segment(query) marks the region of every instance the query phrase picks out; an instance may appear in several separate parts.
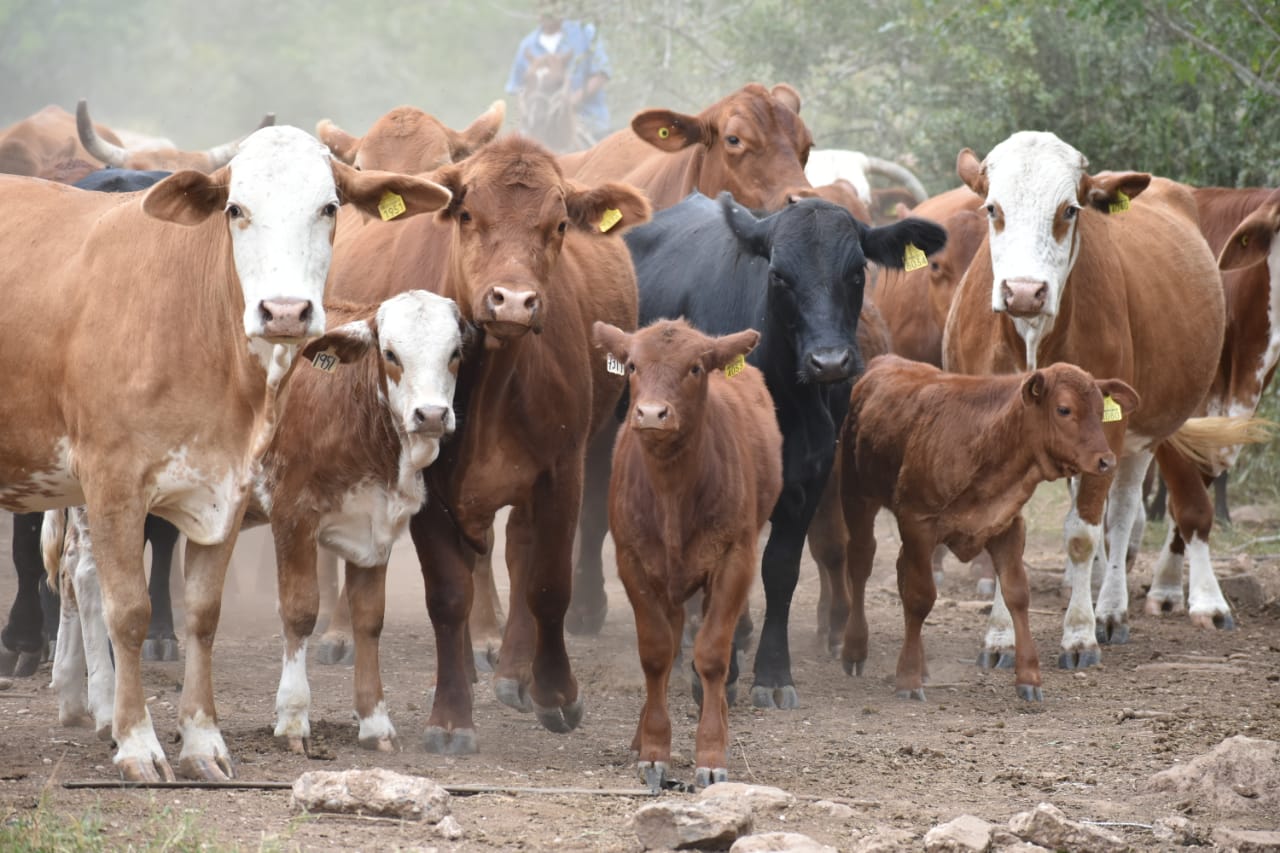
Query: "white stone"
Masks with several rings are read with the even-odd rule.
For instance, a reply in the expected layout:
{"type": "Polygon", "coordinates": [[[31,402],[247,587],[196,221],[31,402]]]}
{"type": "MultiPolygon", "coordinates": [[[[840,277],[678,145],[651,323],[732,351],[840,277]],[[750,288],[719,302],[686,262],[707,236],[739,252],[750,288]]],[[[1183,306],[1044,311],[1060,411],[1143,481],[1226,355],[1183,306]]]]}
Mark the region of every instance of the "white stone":
{"type": "Polygon", "coordinates": [[[851,807],[845,804],[827,800],[820,800],[809,804],[808,808],[812,811],[824,816],[839,820],[848,820],[852,818],[856,815],[856,811],[851,807]]]}
{"type": "Polygon", "coordinates": [[[777,787],[731,782],[720,782],[707,787],[699,794],[698,801],[719,800],[724,799],[738,803],[745,803],[755,816],[766,815],[775,816],[794,806],[796,802],[795,796],[777,787]]]}
{"type": "Polygon", "coordinates": [[[745,804],[736,804],[723,799],[714,799],[694,802],[679,801],[661,802],[645,805],[634,814],[633,823],[637,837],[644,849],[670,849],[695,848],[726,849],[739,837],[750,833],[753,825],[751,811],[745,804]]]}
{"type": "Polygon", "coordinates": [[[860,839],[851,846],[851,853],[897,853],[897,851],[917,851],[920,846],[920,841],[910,832],[889,827],[876,827],[872,833],[860,839]]]}
{"type": "Polygon", "coordinates": [[[951,853],[951,851],[986,851],[991,846],[993,825],[978,817],[966,814],[934,827],[925,835],[924,842],[925,850],[929,853],[951,853]]]}
{"type": "Polygon", "coordinates": [[[328,812],[372,815],[440,823],[450,814],[450,796],[446,790],[429,779],[401,774],[379,768],[369,770],[329,771],[313,771],[302,774],[294,783],[292,802],[296,808],[312,812],[328,812]]]}
{"type": "Polygon", "coordinates": [[[1118,837],[1097,828],[1069,820],[1061,810],[1048,803],[1040,803],[1033,811],[1019,813],[1009,820],[1009,828],[1016,836],[1054,850],[1085,850],[1121,853],[1129,849],[1129,845],[1118,837]]]}
{"type": "Polygon", "coordinates": [[[730,849],[730,853],[839,853],[836,848],[821,843],[806,835],[790,832],[772,832],[752,835],[739,838],[730,849]]]}

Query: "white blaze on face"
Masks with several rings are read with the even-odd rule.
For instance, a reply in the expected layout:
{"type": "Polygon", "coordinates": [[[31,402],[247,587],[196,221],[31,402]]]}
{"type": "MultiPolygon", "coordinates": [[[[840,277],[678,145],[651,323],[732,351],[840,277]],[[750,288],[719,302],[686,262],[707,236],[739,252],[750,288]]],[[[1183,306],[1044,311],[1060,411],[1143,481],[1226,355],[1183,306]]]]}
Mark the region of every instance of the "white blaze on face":
{"type": "Polygon", "coordinates": [[[412,468],[419,469],[431,464],[438,455],[440,438],[456,428],[452,404],[456,381],[456,364],[452,364],[459,355],[462,342],[458,309],[452,300],[421,290],[413,290],[385,301],[379,308],[376,321],[381,355],[388,368],[399,367],[397,379],[393,368],[388,378],[388,406],[406,438],[412,468]]]}
{"type": "Polygon", "coordinates": [[[1087,163],[1081,153],[1052,134],[1040,132],[1018,132],[994,148],[984,162],[988,183],[989,234],[993,273],[992,308],[999,313],[1010,310],[1011,294],[1021,294],[1021,303],[1038,302],[1035,295],[1043,285],[1043,306],[1033,315],[1015,316],[1015,325],[1022,336],[1040,338],[1048,333],[1058,312],[1067,278],[1076,256],[1078,194],[1087,163]]]}
{"type": "Polygon", "coordinates": [[[262,338],[267,332],[263,310],[264,303],[303,300],[310,305],[303,338],[320,336],[324,330],[323,294],[332,254],[332,236],[339,202],[328,149],[311,135],[292,127],[267,127],[253,133],[242,144],[230,164],[231,176],[227,210],[235,264],[245,299],[244,327],[249,338],[262,338]]]}

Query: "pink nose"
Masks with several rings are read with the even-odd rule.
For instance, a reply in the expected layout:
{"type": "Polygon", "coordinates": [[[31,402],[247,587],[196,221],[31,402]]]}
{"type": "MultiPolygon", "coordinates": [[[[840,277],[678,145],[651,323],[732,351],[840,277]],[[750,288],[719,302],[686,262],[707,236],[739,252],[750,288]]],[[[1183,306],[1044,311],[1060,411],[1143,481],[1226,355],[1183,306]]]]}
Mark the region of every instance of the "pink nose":
{"type": "Polygon", "coordinates": [[[435,405],[431,406],[424,406],[416,408],[413,413],[415,431],[430,436],[438,437],[445,434],[448,410],[445,406],[435,405]]]}
{"type": "Polygon", "coordinates": [[[308,300],[292,298],[271,300],[262,300],[259,305],[259,314],[263,324],[264,336],[269,339],[297,339],[306,337],[312,314],[312,303],[308,300]]]}
{"type": "Polygon", "coordinates": [[[1098,458],[1097,468],[1096,473],[1100,474],[1104,474],[1111,470],[1116,464],[1116,459],[1114,453],[1108,452],[1098,458]]]}
{"type": "Polygon", "coordinates": [[[669,429],[675,424],[670,415],[670,407],[664,403],[638,403],[635,408],[635,417],[634,426],[638,429],[669,429]]]}
{"type": "Polygon", "coordinates": [[[1030,317],[1042,313],[1048,294],[1047,282],[1029,279],[1014,278],[1004,281],[1001,286],[1001,294],[1008,314],[1019,317],[1030,317]]]}
{"type": "Polygon", "coordinates": [[[515,290],[500,286],[494,286],[486,299],[486,305],[494,321],[526,326],[533,328],[540,303],[537,293],[531,290],[515,290]]]}

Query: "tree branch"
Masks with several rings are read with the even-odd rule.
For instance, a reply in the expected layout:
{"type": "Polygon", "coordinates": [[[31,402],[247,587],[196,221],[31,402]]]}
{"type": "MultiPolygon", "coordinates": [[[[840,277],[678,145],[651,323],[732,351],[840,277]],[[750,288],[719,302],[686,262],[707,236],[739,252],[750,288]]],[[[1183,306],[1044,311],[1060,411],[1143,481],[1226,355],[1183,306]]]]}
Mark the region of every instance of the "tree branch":
{"type": "Polygon", "coordinates": [[[1160,24],[1192,44],[1226,64],[1239,79],[1247,85],[1253,86],[1274,98],[1280,100],[1280,85],[1261,78],[1245,65],[1234,59],[1223,51],[1173,20],[1165,12],[1150,8],[1148,9],[1160,24]]]}

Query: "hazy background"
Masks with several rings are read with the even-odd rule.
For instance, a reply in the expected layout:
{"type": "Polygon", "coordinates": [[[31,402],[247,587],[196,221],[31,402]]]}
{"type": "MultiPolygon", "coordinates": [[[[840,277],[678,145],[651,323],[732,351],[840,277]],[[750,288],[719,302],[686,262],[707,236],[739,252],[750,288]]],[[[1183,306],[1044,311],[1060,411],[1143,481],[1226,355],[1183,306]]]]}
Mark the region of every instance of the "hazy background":
{"type": "MultiPolygon", "coordinates": [[[[932,193],[955,185],[954,156],[965,145],[983,154],[1015,129],[1051,129],[1086,153],[1094,169],[1135,167],[1202,185],[1280,184],[1280,3],[1149,0],[1088,0],[1072,3],[955,0],[738,0],[582,0],[565,4],[573,15],[597,22],[614,68],[608,94],[616,128],[642,106],[665,106],[693,112],[749,81],[792,83],[806,99],[802,113],[821,147],[851,147],[903,162],[916,170],[932,193]]],[[[88,97],[94,117],[107,125],[166,136],[185,148],[208,147],[248,131],[266,110],[310,131],[323,116],[358,134],[386,110],[405,103],[421,107],[462,128],[500,96],[518,40],[536,24],[535,0],[366,0],[362,2],[206,0],[0,0],[0,127],[53,103],[72,111],[78,97],[88,97]]],[[[514,124],[515,101],[509,101],[508,127],[514,124]]]]}

